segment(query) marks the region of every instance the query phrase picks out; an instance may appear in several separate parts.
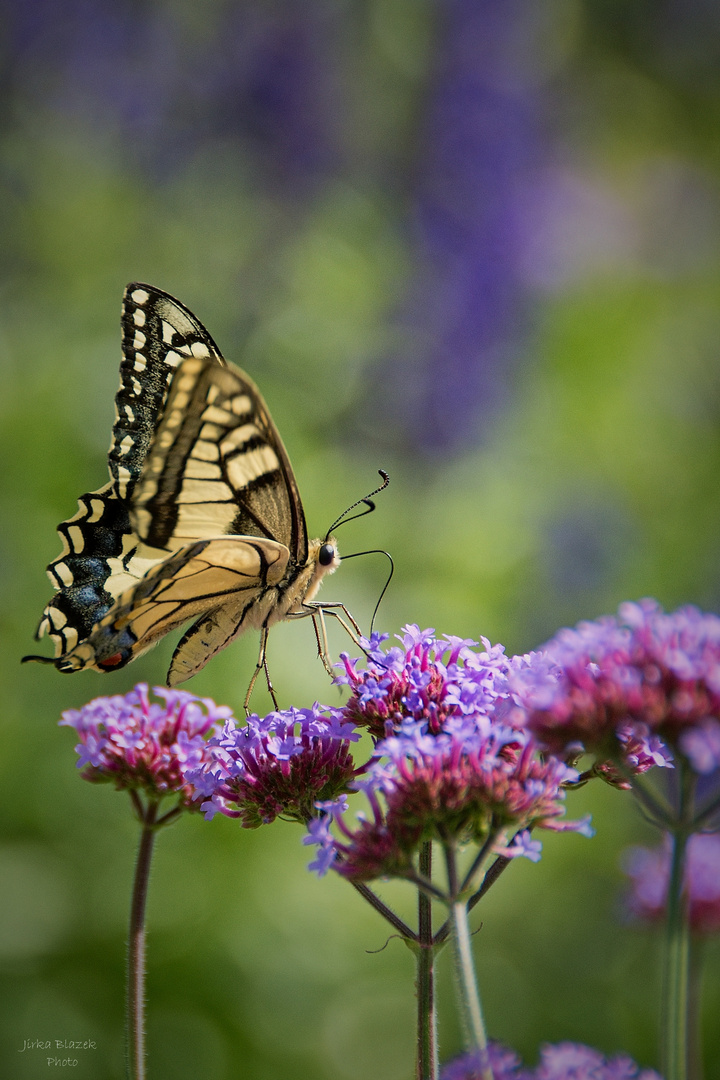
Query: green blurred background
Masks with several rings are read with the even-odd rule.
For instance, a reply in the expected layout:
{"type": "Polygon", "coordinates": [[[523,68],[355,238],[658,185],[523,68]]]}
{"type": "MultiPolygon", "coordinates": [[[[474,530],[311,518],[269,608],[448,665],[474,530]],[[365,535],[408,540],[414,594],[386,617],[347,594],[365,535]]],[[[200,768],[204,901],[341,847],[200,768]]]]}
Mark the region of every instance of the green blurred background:
{"type": "MultiPolygon", "coordinates": [[[[60,677],[52,668],[19,665],[50,591],[43,567],[60,552],[55,524],[73,514],[78,494],[103,485],[118,369],[120,299],[126,281],[149,280],[195,310],[225,353],[259,382],[292,457],[313,536],[374,485],[378,467],[392,474],[375,514],[340,532],[341,550],[386,547],[397,567],[378,625],[394,633],[408,620],[445,632],[502,641],[511,653],[536,647],[561,625],[612,611],[622,599],[653,595],[669,608],[689,601],[715,611],[720,600],[720,303],[720,7],[711,0],[305,0],[298,2],[155,0],[3,0],[1,22],[2,424],[3,843],[0,849],[1,1073],[21,1080],[46,1074],[45,1052],[18,1053],[26,1040],[94,1039],[72,1075],[101,1080],[122,1076],[124,935],[137,834],[126,796],[78,780],[71,732],[56,726],[61,710],[144,681],[162,683],[173,642],[113,676],[60,677]]],[[[413,1074],[412,957],[383,924],[343,881],[311,877],[298,828],[281,824],[245,834],[231,821],[183,820],[159,838],[149,901],[149,1054],[154,1078],[406,1080],[413,1074]]],[[[593,810],[598,836],[550,838],[540,865],[514,865],[487,899],[475,943],[489,1029],[533,1062],[540,1042],[576,1039],[656,1065],[657,943],[649,933],[620,923],[618,855],[626,844],[653,837],[625,794],[585,789],[570,803],[573,814],[593,810]]],[[[295,624],[272,632],[272,674],[283,704],[340,700],[315,660],[311,627],[295,624]]],[[[244,639],[217,658],[187,688],[240,709],[258,643],[244,639]]],[[[324,589],[324,599],[342,599],[367,628],[387,567],[376,557],[348,562],[324,589]]],[[[720,1075],[718,949],[710,944],[706,985],[707,1077],[720,1075]]],[[[444,1058],[460,1048],[447,957],[441,957],[440,1038],[444,1058]]],[[[386,894],[407,911],[411,897],[393,886],[386,894]]]]}

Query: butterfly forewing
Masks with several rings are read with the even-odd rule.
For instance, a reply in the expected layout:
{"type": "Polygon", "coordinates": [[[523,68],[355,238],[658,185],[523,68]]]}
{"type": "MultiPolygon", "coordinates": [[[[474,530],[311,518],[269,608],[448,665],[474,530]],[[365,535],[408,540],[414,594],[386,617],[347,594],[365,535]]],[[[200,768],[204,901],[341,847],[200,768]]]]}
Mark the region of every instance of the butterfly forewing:
{"type": "Polygon", "coordinates": [[[158,420],[163,410],[170,383],[179,365],[190,356],[211,358],[216,365],[225,367],[225,361],[210,335],[192,313],[172,297],[148,285],[133,282],[125,290],[121,320],[123,357],[120,370],[120,385],[116,398],[116,416],[108,459],[110,472],[120,498],[130,499],[145,462],[158,420]]]}
{"type": "Polygon", "coordinates": [[[186,359],[173,379],[167,402],[133,500],[131,515],[138,535],[149,544],[174,550],[193,539],[229,534],[264,537],[284,544],[301,563],[307,558],[307,540],[304,517],[292,471],[278,434],[254,385],[240,370],[230,366],[221,368],[206,359],[186,359]]]}
{"type": "Polygon", "coordinates": [[[47,566],[48,576],[58,592],[46,607],[36,634],[37,638],[50,634],[57,658],[70,651],[108,611],[115,599],[165,554],[140,549],[130,520],[129,500],[142,470],[173,374],[185,357],[199,355],[212,358],[218,369],[226,364],[212,339],[193,314],[168,295],[148,285],[132,282],[125,290],[121,320],[123,357],[115,406],[116,415],[108,457],[110,484],[79,497],[77,514],[57,527],[64,546],[62,553],[47,566]]]}

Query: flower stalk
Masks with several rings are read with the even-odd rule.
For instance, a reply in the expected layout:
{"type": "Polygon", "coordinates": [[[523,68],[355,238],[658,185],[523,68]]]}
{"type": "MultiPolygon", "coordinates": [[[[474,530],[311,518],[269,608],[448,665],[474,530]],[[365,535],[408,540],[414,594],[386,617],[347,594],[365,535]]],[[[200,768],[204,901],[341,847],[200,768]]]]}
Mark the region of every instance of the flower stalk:
{"type": "Polygon", "coordinates": [[[689,1080],[703,1080],[704,1073],[703,1068],[701,1013],[703,966],[703,952],[704,942],[701,936],[691,933],[690,948],[689,979],[688,1010],[688,1072],[689,1080]]]}
{"type": "Polygon", "coordinates": [[[694,828],[694,810],[695,776],[683,757],[679,755],[679,803],[677,819],[671,831],[671,859],[664,947],[661,1019],[661,1041],[663,1069],[666,1080],[688,1080],[688,1018],[690,959],[689,905],[686,884],[686,869],[688,842],[694,828]]]}
{"type": "Polygon", "coordinates": [[[156,687],[152,696],[147,684],[139,684],[126,695],[96,698],[79,710],[65,710],[60,725],[73,728],[80,739],[75,749],[79,756],[77,766],[83,779],[92,783],[111,783],[118,790],[126,790],[135,814],[142,828],[136,861],[130,911],[127,970],[126,1015],[126,1054],[128,1080],[146,1080],[145,1019],[145,915],[154,842],[158,829],[168,826],[184,812],[192,810],[192,792],[184,776],[185,768],[198,768],[203,764],[207,751],[206,734],[232,715],[228,708],[185,692],[156,687]],[[172,797],[175,803],[159,817],[161,801],[172,797]]]}
{"type": "Polygon", "coordinates": [[[156,832],[156,817],[160,800],[149,801],[145,811],[141,836],[135,868],[130,915],[128,952],[126,1038],[129,1080],[146,1080],[145,1017],[145,915],[151,862],[156,832]]]}
{"type": "Polygon", "coordinates": [[[680,830],[673,836],[671,870],[664,949],[661,1027],[661,1036],[663,1060],[663,1070],[666,1080],[687,1080],[687,1053],[689,946],[689,931],[686,899],[682,886],[688,837],[680,830]]]}
{"type": "Polygon", "coordinates": [[[456,900],[451,906],[450,912],[457,991],[467,1050],[479,1052],[480,1061],[484,1063],[479,1074],[479,1080],[493,1080],[493,1074],[487,1058],[487,1039],[474,968],[466,903],[462,900],[456,900]]]}
{"type": "MultiPolygon", "coordinates": [[[[438,1074],[437,1021],[435,995],[434,964],[436,951],[433,940],[431,900],[424,891],[418,889],[418,932],[416,952],[417,1034],[417,1080],[436,1080],[438,1074]]],[[[424,877],[430,878],[432,873],[432,842],[424,841],[419,854],[419,870],[424,877]]]]}

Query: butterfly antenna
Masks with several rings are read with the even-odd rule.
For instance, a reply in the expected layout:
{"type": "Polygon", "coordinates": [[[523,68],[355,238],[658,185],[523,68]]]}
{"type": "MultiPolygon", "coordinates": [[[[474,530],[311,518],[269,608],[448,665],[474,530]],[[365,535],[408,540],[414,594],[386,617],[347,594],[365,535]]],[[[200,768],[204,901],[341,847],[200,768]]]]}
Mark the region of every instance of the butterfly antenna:
{"type": "Polygon", "coordinates": [[[391,556],[387,551],[380,549],[374,549],[342,556],[342,562],[350,558],[371,554],[382,554],[388,558],[390,565],[390,571],[384,586],[380,594],[373,613],[370,626],[370,634],[373,634],[374,625],[378,610],[382,600],[389,586],[394,573],[394,562],[391,556]]]}
{"type": "Polygon", "coordinates": [[[331,526],[328,530],[325,540],[329,538],[333,531],[338,528],[340,524],[345,524],[374,511],[376,507],[373,497],[385,489],[389,483],[389,475],[382,469],[378,471],[383,481],[381,485],[364,497],[358,500],[346,509],[331,526]],[[351,517],[346,516],[360,504],[365,504],[365,509],[356,514],[351,517]]]}

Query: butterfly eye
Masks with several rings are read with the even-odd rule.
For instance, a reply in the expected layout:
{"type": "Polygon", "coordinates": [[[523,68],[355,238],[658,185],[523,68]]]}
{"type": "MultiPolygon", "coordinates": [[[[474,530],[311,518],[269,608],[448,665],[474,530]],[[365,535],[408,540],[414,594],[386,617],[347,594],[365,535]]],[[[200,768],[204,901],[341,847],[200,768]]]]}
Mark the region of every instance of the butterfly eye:
{"type": "Polygon", "coordinates": [[[325,543],[320,547],[318,554],[318,562],[323,566],[327,566],[331,564],[337,556],[337,552],[335,546],[329,543],[325,543]]]}

